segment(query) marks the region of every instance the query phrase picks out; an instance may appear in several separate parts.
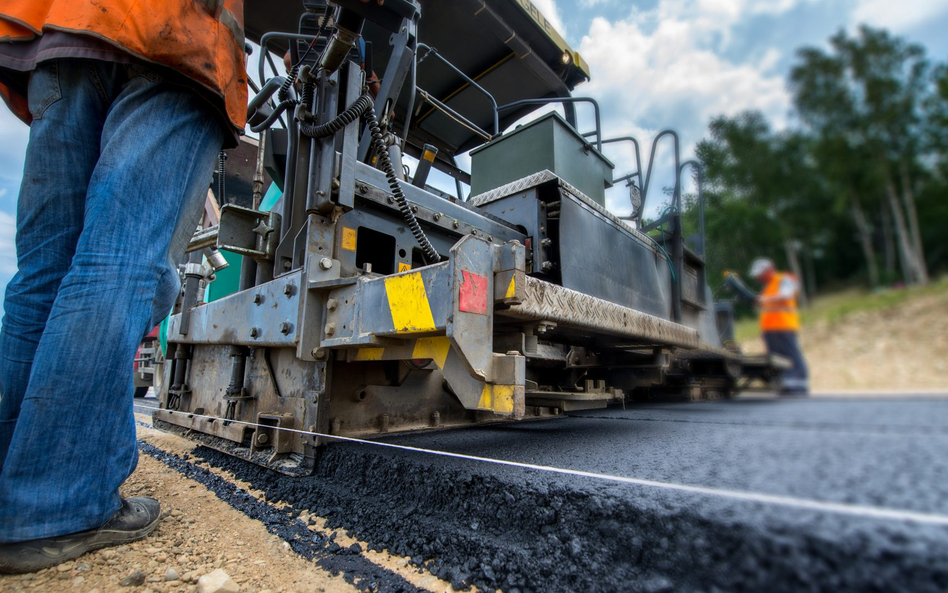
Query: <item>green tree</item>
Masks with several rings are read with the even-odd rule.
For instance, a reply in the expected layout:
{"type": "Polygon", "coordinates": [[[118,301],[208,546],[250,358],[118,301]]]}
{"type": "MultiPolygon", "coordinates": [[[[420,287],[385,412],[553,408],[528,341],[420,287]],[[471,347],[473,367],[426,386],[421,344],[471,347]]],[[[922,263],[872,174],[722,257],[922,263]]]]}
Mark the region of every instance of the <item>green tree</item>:
{"type": "Polygon", "coordinates": [[[733,118],[723,117],[714,118],[709,127],[711,137],[699,143],[697,153],[706,170],[707,223],[712,262],[724,262],[731,266],[745,266],[755,257],[762,255],[777,256],[781,253],[786,264],[802,278],[810,277],[811,290],[813,274],[805,274],[799,253],[812,254],[826,237],[820,230],[825,227],[823,208],[818,207],[823,198],[818,176],[810,152],[810,140],[803,135],[791,132],[775,134],[762,114],[753,110],[733,118]]]}
{"type": "Polygon", "coordinates": [[[803,48],[798,53],[798,62],[791,72],[790,83],[797,109],[822,146],[821,158],[832,160],[822,167],[832,183],[846,190],[872,279],[878,276],[872,271],[874,256],[867,242],[868,223],[862,224],[858,219],[868,220],[862,207],[863,192],[876,173],[890,213],[906,282],[927,283],[928,274],[915,199],[915,177],[922,148],[923,107],[929,86],[929,64],[921,47],[892,36],[886,31],[862,26],[852,38],[842,30],[830,39],[830,52],[817,48],[803,48]],[[876,172],[868,171],[867,156],[876,172]],[[853,170],[857,162],[863,171],[853,170]]]}

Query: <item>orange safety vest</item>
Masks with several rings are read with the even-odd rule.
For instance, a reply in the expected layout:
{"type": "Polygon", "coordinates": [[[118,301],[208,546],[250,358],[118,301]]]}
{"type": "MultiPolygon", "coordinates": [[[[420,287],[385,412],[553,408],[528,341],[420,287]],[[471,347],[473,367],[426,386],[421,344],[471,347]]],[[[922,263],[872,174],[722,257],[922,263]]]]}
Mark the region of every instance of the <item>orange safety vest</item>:
{"type": "Polygon", "coordinates": [[[761,305],[760,320],[761,331],[798,331],[800,327],[799,315],[796,294],[791,298],[769,300],[769,297],[774,297],[778,295],[780,285],[784,278],[795,278],[792,274],[784,273],[775,273],[773,277],[763,290],[760,296],[764,299],[761,305]]]}
{"type": "MultiPolygon", "coordinates": [[[[243,23],[243,0],[165,0],[146,2],[134,0],[4,0],[0,12],[0,41],[29,41],[49,30],[89,34],[117,46],[140,59],[172,68],[220,96],[229,119],[236,128],[243,131],[246,115],[247,97],[243,23]]],[[[18,117],[27,123],[31,122],[27,99],[1,84],[0,91],[18,117]]]]}

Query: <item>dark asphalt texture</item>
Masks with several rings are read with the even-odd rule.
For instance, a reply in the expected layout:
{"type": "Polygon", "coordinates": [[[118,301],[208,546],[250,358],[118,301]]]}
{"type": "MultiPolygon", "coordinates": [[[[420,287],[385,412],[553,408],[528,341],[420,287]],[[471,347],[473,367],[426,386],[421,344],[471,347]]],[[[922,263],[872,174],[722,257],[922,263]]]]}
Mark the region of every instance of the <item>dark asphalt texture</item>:
{"type": "MultiPolygon", "coordinates": [[[[231,469],[275,500],[312,510],[376,548],[404,555],[458,586],[521,591],[948,591],[948,527],[840,514],[570,476],[352,444],[327,446],[312,478],[288,478],[205,449],[206,460],[231,469]]],[[[746,398],[719,402],[641,405],[575,414],[567,418],[388,437],[385,441],[459,453],[659,481],[948,515],[948,399],[901,397],[897,399],[783,400],[746,398]]]]}

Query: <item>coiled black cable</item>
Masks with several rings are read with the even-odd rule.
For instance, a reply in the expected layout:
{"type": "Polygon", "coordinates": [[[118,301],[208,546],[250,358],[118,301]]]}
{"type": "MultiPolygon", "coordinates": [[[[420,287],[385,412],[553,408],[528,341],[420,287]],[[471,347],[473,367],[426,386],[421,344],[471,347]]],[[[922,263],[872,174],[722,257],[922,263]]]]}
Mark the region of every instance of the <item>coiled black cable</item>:
{"type": "Polygon", "coordinates": [[[397,205],[412,234],[422,250],[426,262],[435,263],[442,259],[426,237],[408,203],[401,188],[387,149],[385,145],[384,137],[374,111],[374,102],[370,94],[364,93],[345,110],[331,121],[319,125],[303,122],[298,125],[302,134],[312,138],[322,138],[332,136],[364,115],[366,119],[372,138],[373,147],[377,155],[379,167],[385,174],[390,188],[397,205]]]}
{"type": "Polygon", "coordinates": [[[219,151],[218,184],[218,193],[217,197],[219,205],[223,206],[225,199],[225,163],[227,159],[227,155],[224,150],[219,151]]]}
{"type": "Polygon", "coordinates": [[[373,102],[370,95],[364,93],[348,108],[332,120],[323,124],[314,124],[302,121],[299,125],[300,132],[305,136],[318,139],[334,135],[365,114],[371,109],[373,102]]]}
{"type": "Polygon", "coordinates": [[[373,146],[377,155],[379,167],[385,174],[394,198],[402,215],[412,234],[418,243],[422,250],[426,263],[436,263],[441,261],[441,257],[426,237],[408,203],[400,186],[387,149],[385,145],[384,137],[374,111],[371,107],[373,103],[369,95],[365,93],[362,97],[369,98],[370,106],[365,115],[372,138],[373,146]]]}

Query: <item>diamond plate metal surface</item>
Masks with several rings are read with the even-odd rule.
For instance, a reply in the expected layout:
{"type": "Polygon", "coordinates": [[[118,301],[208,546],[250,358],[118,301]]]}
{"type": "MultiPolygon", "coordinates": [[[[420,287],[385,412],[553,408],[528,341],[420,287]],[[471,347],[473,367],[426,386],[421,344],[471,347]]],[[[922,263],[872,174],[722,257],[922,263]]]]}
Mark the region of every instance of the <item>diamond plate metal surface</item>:
{"type": "Polygon", "coordinates": [[[581,191],[548,170],[541,171],[470,198],[467,202],[474,206],[481,206],[503,198],[529,189],[550,181],[556,181],[561,189],[566,191],[579,201],[597,212],[617,226],[634,235],[649,245],[654,244],[654,240],[645,234],[635,229],[626,222],[616,216],[587,196],[581,191]]]}
{"type": "Polygon", "coordinates": [[[527,277],[525,281],[523,302],[497,314],[524,320],[551,321],[566,327],[577,328],[639,340],[651,344],[664,344],[692,349],[699,347],[699,337],[697,331],[688,327],[531,277],[527,277]]]}

